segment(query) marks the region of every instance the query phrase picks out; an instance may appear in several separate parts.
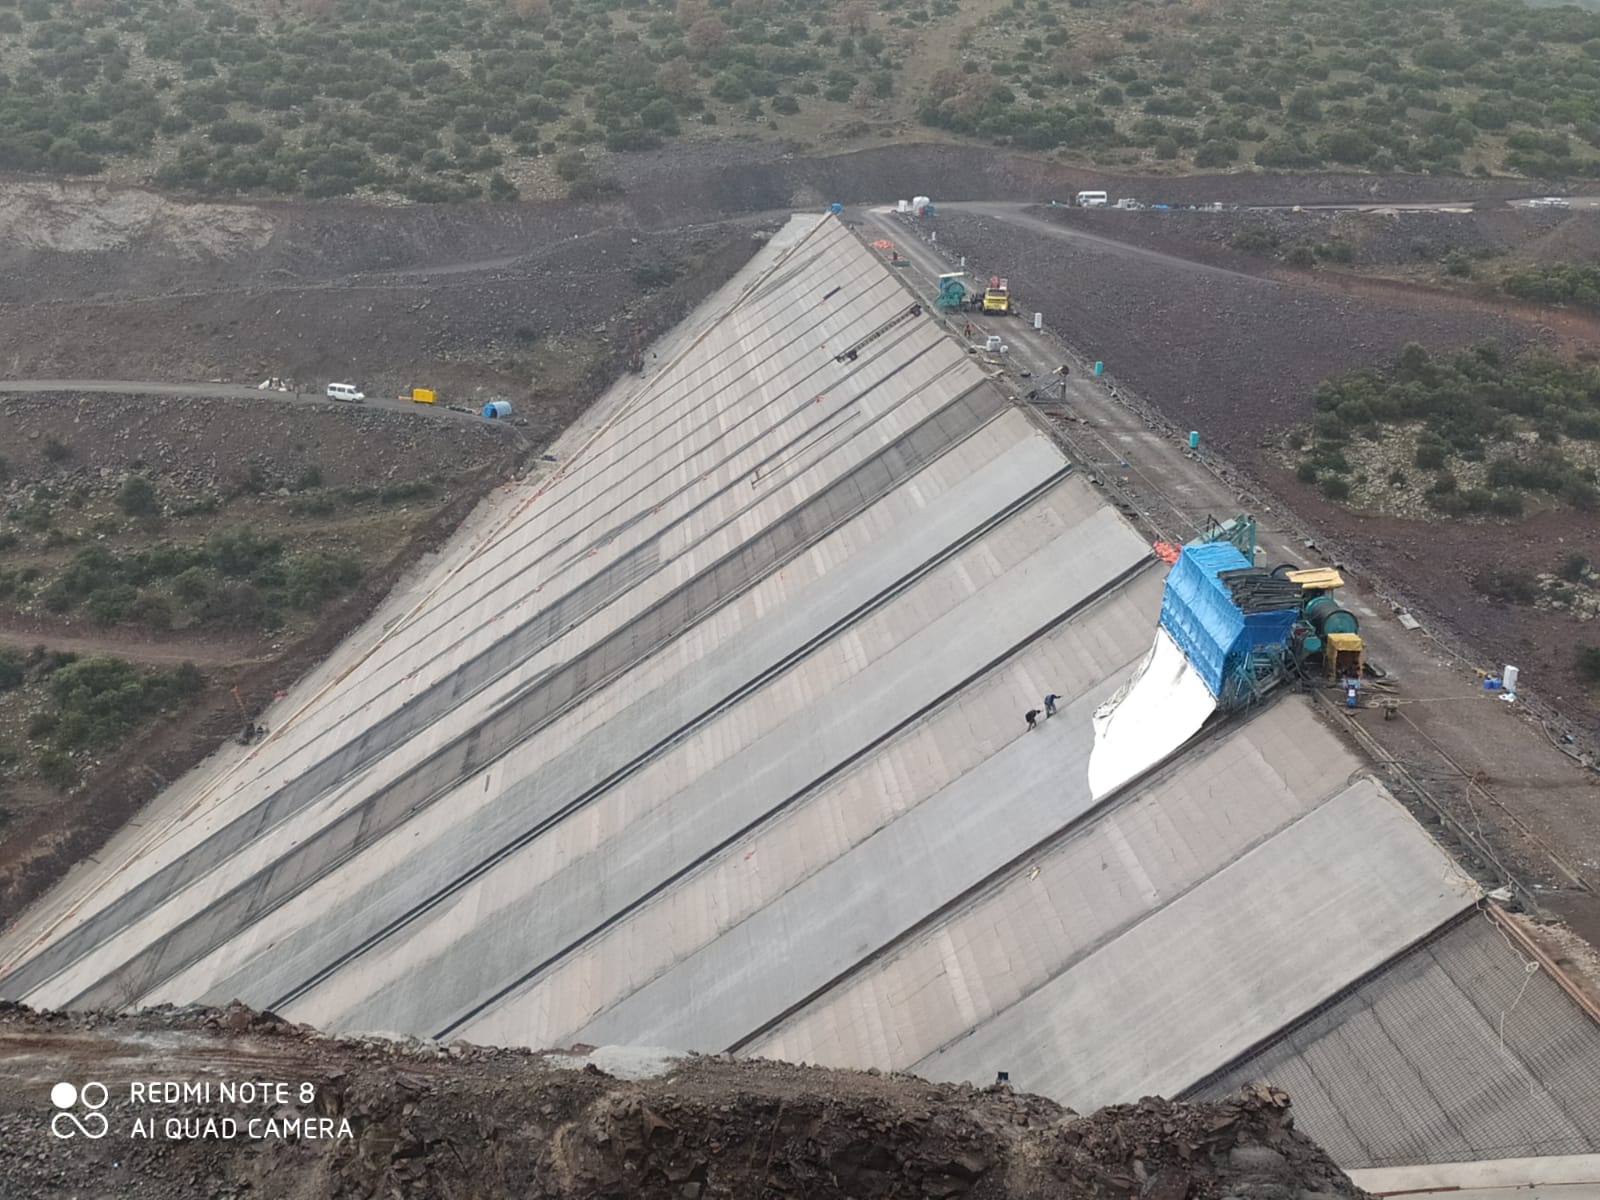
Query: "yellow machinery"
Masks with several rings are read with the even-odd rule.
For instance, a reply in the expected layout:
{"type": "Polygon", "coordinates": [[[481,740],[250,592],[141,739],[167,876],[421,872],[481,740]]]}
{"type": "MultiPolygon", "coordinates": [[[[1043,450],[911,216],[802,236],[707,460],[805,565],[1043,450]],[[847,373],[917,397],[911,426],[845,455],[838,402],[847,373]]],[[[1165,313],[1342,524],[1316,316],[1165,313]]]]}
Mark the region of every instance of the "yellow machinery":
{"type": "Polygon", "coordinates": [[[1285,577],[1292,582],[1297,583],[1307,592],[1313,596],[1342,587],[1344,582],[1340,573],[1335,568],[1311,568],[1298,570],[1289,570],[1285,572],[1285,577]]]}
{"type": "Polygon", "coordinates": [[[1327,633],[1325,639],[1323,655],[1327,677],[1331,680],[1361,679],[1363,675],[1363,642],[1358,633],[1327,633]]]}
{"type": "Polygon", "coordinates": [[[422,388],[413,388],[408,396],[402,398],[411,400],[415,402],[432,404],[436,402],[436,394],[434,390],[422,388]]]}
{"type": "Polygon", "coordinates": [[[1325,567],[1295,570],[1286,565],[1274,573],[1301,586],[1303,592],[1302,619],[1295,635],[1295,653],[1302,660],[1320,652],[1326,678],[1331,682],[1364,678],[1364,650],[1357,617],[1351,612],[1342,608],[1333,593],[1345,584],[1342,575],[1335,568],[1325,567]]]}
{"type": "Polygon", "coordinates": [[[982,298],[982,311],[987,315],[1009,315],[1012,310],[1007,279],[993,276],[982,298]]]}

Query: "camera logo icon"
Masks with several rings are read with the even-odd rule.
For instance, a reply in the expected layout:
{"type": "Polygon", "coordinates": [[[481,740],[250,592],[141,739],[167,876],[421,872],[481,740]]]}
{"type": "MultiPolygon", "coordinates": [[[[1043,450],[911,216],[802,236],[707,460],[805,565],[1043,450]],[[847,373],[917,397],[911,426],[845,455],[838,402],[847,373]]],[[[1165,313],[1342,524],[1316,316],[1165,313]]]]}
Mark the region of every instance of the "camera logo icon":
{"type": "Polygon", "coordinates": [[[109,1092],[104,1083],[89,1081],[80,1088],[69,1082],[62,1081],[53,1086],[50,1095],[52,1103],[57,1110],[51,1118],[51,1134],[60,1139],[70,1139],[77,1136],[93,1139],[103,1138],[109,1130],[109,1121],[99,1110],[105,1106],[109,1097],[109,1092]],[[81,1118],[77,1110],[81,1102],[84,1113],[81,1118]]]}

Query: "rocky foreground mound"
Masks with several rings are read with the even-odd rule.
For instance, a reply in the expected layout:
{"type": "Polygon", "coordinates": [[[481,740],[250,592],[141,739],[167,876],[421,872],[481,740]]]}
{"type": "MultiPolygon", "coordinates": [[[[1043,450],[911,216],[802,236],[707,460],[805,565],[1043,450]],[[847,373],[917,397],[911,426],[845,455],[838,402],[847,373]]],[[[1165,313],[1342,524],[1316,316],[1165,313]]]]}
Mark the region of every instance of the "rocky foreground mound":
{"type": "Polygon", "coordinates": [[[1295,1131],[1288,1096],[1270,1087],[1251,1088],[1225,1104],[1183,1105],[1152,1097],[1082,1117],[1046,1099],[996,1087],[934,1085],[909,1076],[838,1071],[719,1056],[663,1057],[619,1051],[543,1053],[373,1039],[331,1039],[246,1008],[155,1010],[126,1017],[47,1014],[0,1005],[0,1196],[45,1200],[110,1195],[122,1200],[167,1198],[460,1197],[476,1200],[613,1197],[706,1200],[713,1197],[998,1197],[1303,1200],[1362,1195],[1318,1147],[1295,1131]]]}

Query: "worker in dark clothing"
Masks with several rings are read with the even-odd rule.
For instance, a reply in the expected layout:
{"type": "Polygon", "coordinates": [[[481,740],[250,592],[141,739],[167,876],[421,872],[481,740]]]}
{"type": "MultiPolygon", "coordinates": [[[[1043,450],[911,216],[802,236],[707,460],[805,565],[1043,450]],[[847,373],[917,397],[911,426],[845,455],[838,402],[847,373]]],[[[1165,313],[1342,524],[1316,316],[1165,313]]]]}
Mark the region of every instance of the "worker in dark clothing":
{"type": "Polygon", "coordinates": [[[1047,718],[1056,714],[1056,703],[1060,698],[1058,694],[1052,693],[1045,696],[1043,701],[1045,706],[1045,714],[1047,718]]]}
{"type": "Polygon", "coordinates": [[[1030,731],[1036,728],[1036,723],[1039,713],[1039,709],[1029,709],[1025,714],[1025,718],[1027,726],[1030,731]]]}
{"type": "Polygon", "coordinates": [[[965,324],[965,336],[969,341],[973,334],[973,326],[970,321],[965,324]]]}

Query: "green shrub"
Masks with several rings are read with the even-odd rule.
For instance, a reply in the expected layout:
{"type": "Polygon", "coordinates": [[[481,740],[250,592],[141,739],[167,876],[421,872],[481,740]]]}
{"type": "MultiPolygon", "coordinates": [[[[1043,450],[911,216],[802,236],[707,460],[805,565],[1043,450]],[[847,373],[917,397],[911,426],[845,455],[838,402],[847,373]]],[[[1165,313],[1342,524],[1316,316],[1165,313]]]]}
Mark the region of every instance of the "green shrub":
{"type": "Polygon", "coordinates": [[[578,151],[571,151],[562,154],[556,158],[554,166],[557,175],[564,180],[571,182],[589,176],[591,169],[587,157],[578,151]]]}
{"type": "Polygon", "coordinates": [[[137,517],[153,516],[159,513],[160,509],[159,499],[153,483],[146,477],[139,475],[130,475],[125,479],[118,492],[118,503],[125,514],[137,517]]]}
{"type": "Polygon", "coordinates": [[[1341,476],[1333,474],[1325,474],[1320,478],[1319,485],[1324,496],[1331,500],[1342,501],[1348,498],[1351,490],[1349,482],[1341,476]]]}
{"type": "Polygon", "coordinates": [[[86,602],[86,608],[90,619],[101,625],[117,624],[130,618],[139,596],[135,588],[126,584],[115,584],[98,589],[89,595],[86,602]]]}
{"type": "Polygon", "coordinates": [[[1600,682],[1600,646],[1579,642],[1575,654],[1575,667],[1580,678],[1590,683],[1600,682]]]}
{"type": "Polygon", "coordinates": [[[1567,263],[1538,265],[1507,275],[1500,285],[1505,292],[1519,298],[1558,304],[1569,304],[1586,309],[1600,311],[1600,267],[1586,264],[1567,263]]]}
{"type": "Polygon", "coordinates": [[[174,595],[182,602],[193,605],[201,604],[211,593],[213,585],[213,577],[207,569],[197,566],[182,572],[173,579],[172,588],[174,595]]]}
{"type": "Polygon", "coordinates": [[[62,751],[53,749],[41,752],[37,757],[36,763],[39,776],[47,783],[60,790],[67,791],[77,784],[79,776],[78,767],[70,755],[62,751]]]}
{"type": "Polygon", "coordinates": [[[260,589],[250,583],[233,581],[224,581],[211,590],[199,608],[199,614],[204,620],[218,624],[248,628],[273,622],[273,613],[260,589]]]}
{"type": "Polygon", "coordinates": [[[280,540],[261,536],[249,527],[237,527],[214,532],[207,539],[206,548],[216,569],[225,576],[242,577],[257,573],[264,565],[281,559],[283,548],[280,540]]]}
{"type": "Polygon", "coordinates": [[[304,516],[327,516],[337,512],[337,505],[332,499],[326,496],[314,496],[306,498],[295,499],[289,503],[289,511],[295,515],[304,516]]]}
{"type": "Polygon", "coordinates": [[[212,141],[226,145],[244,145],[258,143],[266,137],[266,131],[262,126],[254,122],[242,120],[225,119],[212,124],[207,133],[212,141]]]}
{"type": "Polygon", "coordinates": [[[1315,483],[1318,477],[1318,471],[1315,463],[1308,458],[1300,462],[1296,469],[1296,477],[1301,481],[1307,483],[1315,483]]]}
{"type": "Polygon", "coordinates": [[[1289,116],[1302,121],[1311,122],[1321,119],[1321,109],[1314,90],[1303,88],[1294,92],[1284,110],[1289,116]]]}
{"type": "Polygon", "coordinates": [[[393,483],[386,485],[378,492],[377,497],[382,503],[390,504],[420,500],[432,499],[437,493],[436,485],[424,480],[413,480],[393,483]]]}
{"type": "Polygon", "coordinates": [[[1224,138],[1205,141],[1196,150],[1193,157],[1194,165],[1203,169],[1227,166],[1236,161],[1239,155],[1239,146],[1234,140],[1224,138]]]}
{"type": "Polygon", "coordinates": [[[1344,165],[1360,165],[1369,163],[1379,148],[1365,133],[1355,129],[1338,129],[1329,132],[1318,139],[1316,143],[1317,152],[1323,159],[1344,165]]]}
{"type": "Polygon", "coordinates": [[[1567,553],[1558,572],[1561,579],[1574,583],[1581,582],[1590,569],[1591,563],[1587,556],[1577,551],[1567,553]]]}
{"type": "Polygon", "coordinates": [[[569,186],[567,194],[569,199],[580,201],[590,201],[607,199],[622,195],[624,190],[619,182],[609,177],[584,177],[575,181],[569,186]]]}
{"type": "Polygon", "coordinates": [[[20,687],[26,678],[26,661],[21,651],[6,647],[0,647],[0,693],[20,687]]]}
{"type": "Polygon", "coordinates": [[[1520,492],[1505,490],[1493,492],[1489,504],[1489,510],[1497,516],[1508,517],[1519,517],[1523,515],[1524,509],[1524,497],[1520,492]]]}
{"type": "Polygon", "coordinates": [[[321,551],[314,551],[294,556],[289,561],[285,572],[284,593],[287,604],[300,609],[313,609],[358,584],[362,574],[360,562],[350,555],[337,555],[321,551]]]}
{"type": "Polygon", "coordinates": [[[1231,239],[1231,246],[1250,253],[1266,253],[1276,248],[1279,243],[1279,237],[1266,227],[1253,227],[1238,231],[1231,239]]]}
{"type": "Polygon", "coordinates": [[[680,276],[681,270],[677,265],[669,262],[657,262],[643,265],[635,269],[632,273],[633,280],[640,287],[652,290],[669,285],[680,276]]]}
{"type": "Polygon", "coordinates": [[[53,732],[54,749],[62,752],[103,747],[117,743],[131,728],[154,716],[178,706],[193,695],[193,673],[144,670],[118,659],[98,657],[76,661],[61,668],[50,677],[48,690],[59,721],[53,732]]]}
{"type": "Polygon", "coordinates": [[[1488,569],[1477,574],[1472,581],[1474,588],[1488,598],[1523,605],[1533,604],[1538,596],[1538,586],[1536,578],[1528,572],[1506,569],[1488,569]]]}
{"type": "Polygon", "coordinates": [[[140,625],[159,630],[167,630],[172,628],[176,616],[175,607],[171,599],[158,592],[139,592],[128,613],[127,620],[140,625]]]}
{"type": "Polygon", "coordinates": [[[1316,259],[1313,249],[1307,245],[1301,244],[1293,247],[1286,253],[1284,260],[1287,265],[1298,268],[1309,268],[1314,266],[1316,259]]]}
{"type": "Polygon", "coordinates": [[[1442,442],[1417,442],[1413,461],[1417,465],[1431,471],[1443,466],[1450,457],[1450,449],[1442,442]]]}
{"type": "Polygon", "coordinates": [[[1600,491],[1593,482],[1575,477],[1565,483],[1560,493],[1561,499],[1577,511],[1592,512],[1600,510],[1600,491]]]}

